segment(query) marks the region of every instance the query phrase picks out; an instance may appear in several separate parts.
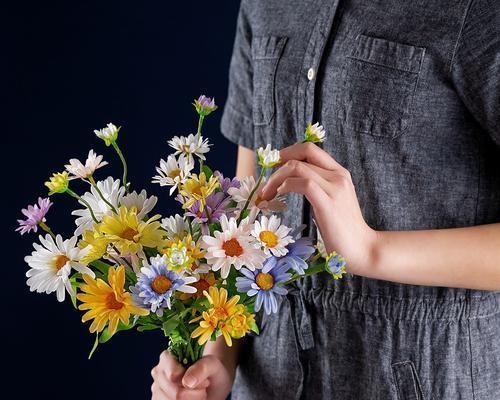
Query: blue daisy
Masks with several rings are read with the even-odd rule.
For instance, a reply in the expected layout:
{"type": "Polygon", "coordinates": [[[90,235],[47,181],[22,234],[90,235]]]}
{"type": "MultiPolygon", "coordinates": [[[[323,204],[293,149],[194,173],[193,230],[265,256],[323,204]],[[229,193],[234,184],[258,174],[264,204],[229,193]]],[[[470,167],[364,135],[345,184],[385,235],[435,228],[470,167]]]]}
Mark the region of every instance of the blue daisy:
{"type": "Polygon", "coordinates": [[[176,291],[187,293],[194,293],[198,290],[188,284],[196,282],[196,278],[183,276],[173,271],[168,269],[168,263],[166,255],[159,255],[150,259],[150,263],[145,262],[138,275],[138,280],[135,286],[130,287],[131,294],[136,305],[150,310],[159,316],[163,316],[163,308],[171,308],[171,296],[176,291]]]}
{"type": "Polygon", "coordinates": [[[346,259],[335,251],[331,253],[326,257],[326,271],[332,275],[334,279],[338,279],[342,277],[345,273],[346,259]]]}
{"type": "Polygon", "coordinates": [[[278,284],[285,282],[291,278],[291,274],[286,272],[288,269],[288,265],[278,265],[278,259],[275,257],[270,257],[265,262],[262,269],[258,269],[251,271],[244,267],[239,271],[245,276],[236,278],[236,285],[238,292],[245,293],[249,296],[256,296],[255,307],[257,313],[263,306],[266,314],[276,313],[278,310],[278,305],[277,296],[282,296],[287,294],[287,290],[278,284]]]}
{"type": "Polygon", "coordinates": [[[312,256],[315,252],[315,249],[313,245],[312,239],[308,237],[301,237],[303,238],[296,239],[295,242],[291,243],[287,246],[288,252],[285,256],[279,258],[277,263],[281,266],[286,266],[286,270],[292,269],[298,273],[298,274],[303,275],[308,267],[306,260],[312,256]]]}

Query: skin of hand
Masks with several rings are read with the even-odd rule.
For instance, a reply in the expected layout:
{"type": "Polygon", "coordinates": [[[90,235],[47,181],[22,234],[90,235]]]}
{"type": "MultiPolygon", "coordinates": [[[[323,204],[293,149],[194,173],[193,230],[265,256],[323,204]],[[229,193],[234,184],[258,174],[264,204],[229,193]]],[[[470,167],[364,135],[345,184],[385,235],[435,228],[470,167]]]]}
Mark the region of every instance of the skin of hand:
{"type": "Polygon", "coordinates": [[[164,351],[160,356],[159,363],[152,369],[151,374],[153,378],[153,383],[151,387],[152,396],[152,400],[224,400],[230,392],[234,378],[235,367],[232,371],[225,366],[220,358],[212,354],[207,354],[200,360],[186,370],[168,351],[164,351]]]}
{"type": "Polygon", "coordinates": [[[439,229],[412,231],[377,231],[368,226],[363,217],[349,171],[342,166],[325,151],[312,143],[302,143],[290,146],[280,151],[282,165],[271,176],[259,194],[262,199],[269,200],[278,194],[282,195],[292,192],[303,194],[312,205],[314,215],[328,252],[337,251],[347,259],[347,272],[371,278],[407,284],[433,286],[455,287],[485,290],[500,290],[500,223],[461,228],[439,229]]]}
{"type": "Polygon", "coordinates": [[[328,252],[336,251],[343,255],[348,261],[349,272],[356,274],[362,274],[372,258],[372,251],[377,239],[377,232],[368,226],[363,218],[349,171],[344,168],[327,153],[312,143],[301,143],[283,149],[280,153],[282,163],[278,170],[273,173],[261,191],[260,197],[267,201],[277,195],[282,195],[292,192],[299,193],[305,196],[312,206],[316,222],[323,238],[328,252]]]}

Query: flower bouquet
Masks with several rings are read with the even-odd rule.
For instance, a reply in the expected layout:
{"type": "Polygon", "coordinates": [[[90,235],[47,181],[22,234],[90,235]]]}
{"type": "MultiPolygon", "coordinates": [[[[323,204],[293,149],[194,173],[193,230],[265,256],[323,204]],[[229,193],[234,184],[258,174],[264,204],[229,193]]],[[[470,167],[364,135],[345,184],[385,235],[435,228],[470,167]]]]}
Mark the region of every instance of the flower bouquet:
{"type": "MultiPolygon", "coordinates": [[[[257,150],[260,173],[258,178],[231,179],[211,170],[205,161],[211,145],[201,135],[204,119],[217,108],[213,99],[201,95],[194,103],[198,116],[197,133],[173,138],[167,142],[175,151],[159,164],[152,182],[170,188],[170,195],[175,194],[184,212],[163,218],[153,212],[158,198],[135,190],[127,178],[127,164],[118,142],[120,128],[112,124],[94,132],[106,145],[114,148],[123,166],[122,180],[111,177],[98,181],[95,176],[96,171],[108,164],[91,149],[85,164],[76,159],[71,159],[63,172],[55,173],[45,184],[49,190],[49,197],[39,199],[37,204],[22,210],[25,219],[18,221],[20,234],[42,229],[46,234],[33,244],[34,251],[24,259],[30,268],[26,273],[29,290],[50,294],[54,292],[61,303],[68,295],[75,308],[84,311],[82,322],[92,321],[88,330],[96,335],[89,358],[100,343],[105,343],[118,332],[136,328],[139,332],[160,329],[168,339],[168,350],[186,367],[201,358],[205,343],[222,335],[227,344],[252,332],[259,333],[254,314],[262,309],[266,314],[277,313],[279,298],[287,294],[287,285],[304,276],[326,270],[337,280],[345,271],[345,260],[336,253],[326,254],[320,239],[315,245],[310,238],[301,237],[301,227],[291,228],[284,225],[277,214],[287,207],[282,197],[265,202],[257,196],[265,181],[266,172],[280,164],[280,153],[269,146],[257,150]],[[46,215],[53,204],[51,200],[57,193],[74,197],[80,207],[71,213],[75,217],[76,229],[72,238],[65,239],[46,223],[46,215]],[[84,195],[77,194],[77,185],[83,186],[84,195]]],[[[325,132],[319,124],[308,124],[304,141],[321,142],[325,132]]]]}

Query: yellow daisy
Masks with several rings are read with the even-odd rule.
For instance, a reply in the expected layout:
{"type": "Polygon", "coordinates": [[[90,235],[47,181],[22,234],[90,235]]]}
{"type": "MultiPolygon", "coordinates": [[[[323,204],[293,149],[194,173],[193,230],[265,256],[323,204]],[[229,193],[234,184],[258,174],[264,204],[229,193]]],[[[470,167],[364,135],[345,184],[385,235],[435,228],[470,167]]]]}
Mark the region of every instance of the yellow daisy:
{"type": "Polygon", "coordinates": [[[108,284],[101,279],[94,279],[87,275],[83,275],[85,283],[80,286],[80,290],[85,293],[78,294],[77,297],[82,303],[79,307],[80,310],[88,310],[82,317],[82,322],[94,319],[89,329],[91,333],[97,332],[101,332],[109,322],[108,330],[110,335],[115,334],[119,320],[124,324],[129,324],[130,314],[143,316],[149,314],[149,310],[137,307],[133,304],[132,295],[124,290],[125,278],[125,269],[123,265],[116,269],[110,268],[108,274],[108,284]]]}
{"type": "Polygon", "coordinates": [[[201,171],[200,175],[192,174],[191,178],[186,180],[182,185],[179,193],[184,197],[185,201],[182,208],[189,208],[198,200],[200,205],[199,208],[202,213],[206,204],[206,199],[216,188],[220,186],[218,179],[214,174],[207,180],[205,173],[201,171]]]}
{"type": "Polygon", "coordinates": [[[98,225],[98,229],[117,249],[122,257],[131,255],[135,255],[143,251],[143,247],[160,248],[162,244],[164,232],[160,228],[160,222],[156,221],[161,217],[157,214],[146,221],[139,220],[135,206],[128,210],[125,206],[121,206],[117,214],[107,215],[103,216],[102,222],[98,225]]]}
{"type": "Polygon", "coordinates": [[[192,338],[199,337],[198,342],[201,345],[205,344],[216,330],[219,329],[223,336],[228,346],[232,346],[232,342],[230,334],[230,327],[225,323],[229,318],[239,310],[237,306],[240,296],[236,295],[228,300],[227,297],[228,294],[226,289],[222,288],[219,289],[214,286],[210,287],[208,293],[204,290],[204,296],[208,299],[211,306],[208,311],[203,312],[201,316],[189,322],[195,322],[201,319],[199,327],[194,330],[191,335],[192,338]]]}
{"type": "Polygon", "coordinates": [[[79,241],[78,246],[79,248],[84,249],[90,246],[90,250],[86,254],[81,260],[84,264],[88,264],[103,257],[104,256],[111,241],[97,230],[94,229],[85,231],[82,235],[82,239],[79,241]]]}
{"type": "Polygon", "coordinates": [[[252,330],[252,326],[255,325],[255,315],[248,312],[246,307],[240,304],[236,313],[232,315],[230,319],[227,322],[227,328],[233,338],[242,338],[252,330]]]}
{"type": "Polygon", "coordinates": [[[65,171],[61,173],[54,173],[49,179],[49,181],[45,182],[45,186],[49,189],[49,196],[58,193],[63,193],[67,191],[69,184],[69,172],[65,171]]]}

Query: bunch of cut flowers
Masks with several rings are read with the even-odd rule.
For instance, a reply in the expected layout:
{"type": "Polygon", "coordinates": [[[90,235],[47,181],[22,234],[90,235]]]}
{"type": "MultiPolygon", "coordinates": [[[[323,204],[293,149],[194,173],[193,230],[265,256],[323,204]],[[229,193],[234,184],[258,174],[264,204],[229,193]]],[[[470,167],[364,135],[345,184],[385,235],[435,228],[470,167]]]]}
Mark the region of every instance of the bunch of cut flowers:
{"type": "MultiPolygon", "coordinates": [[[[254,313],[262,311],[268,314],[278,312],[280,297],[287,295],[287,285],[304,276],[325,271],[338,280],[345,272],[345,259],[337,253],[326,254],[320,235],[316,244],[311,238],[301,236],[302,227],[289,227],[282,223],[279,213],[286,209],[285,200],[279,197],[266,201],[259,198],[259,190],[264,185],[266,172],[280,165],[280,153],[269,145],[257,150],[260,177],[228,178],[210,168],[205,161],[211,145],[202,135],[203,120],[217,108],[213,99],[201,95],[193,104],[198,115],[197,133],[186,136],[176,136],[167,142],[173,152],[160,162],[152,182],[167,188],[180,204],[182,213],[164,217],[154,212],[158,199],[143,190],[139,191],[127,180],[127,163],[119,144],[120,128],[112,124],[94,132],[106,145],[113,147],[123,167],[121,179],[110,177],[99,180],[95,174],[109,163],[91,149],[84,163],[77,159],[70,159],[64,170],[53,174],[45,184],[49,191],[47,198],[38,198],[38,203],[21,210],[25,218],[18,221],[20,234],[45,231],[33,245],[34,251],[24,258],[29,267],[26,276],[31,291],[48,294],[55,293],[58,301],[62,302],[69,298],[75,308],[82,311],[82,322],[90,322],[89,331],[96,336],[89,358],[100,343],[106,343],[118,332],[134,329],[140,332],[159,329],[168,338],[168,350],[186,367],[202,357],[204,345],[222,335],[229,347],[233,340],[259,332],[254,313]],[[72,213],[76,227],[72,237],[64,238],[45,218],[56,196],[70,195],[78,206],[72,213]]],[[[308,126],[303,140],[318,143],[324,140],[325,130],[318,123],[308,126]]]]}

